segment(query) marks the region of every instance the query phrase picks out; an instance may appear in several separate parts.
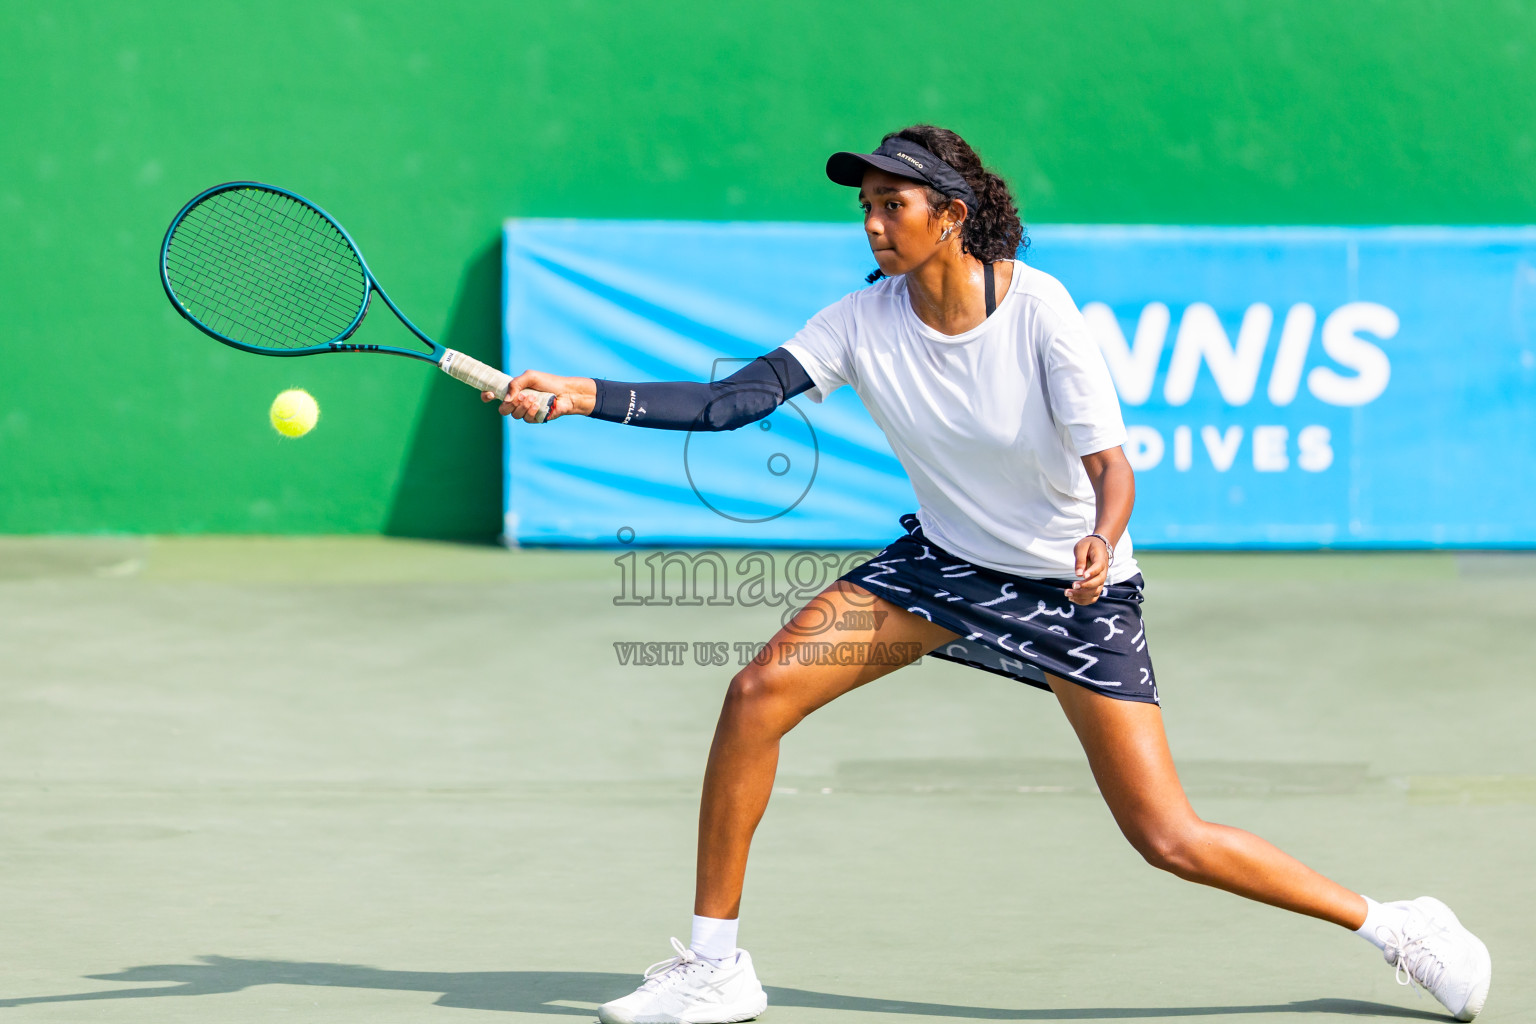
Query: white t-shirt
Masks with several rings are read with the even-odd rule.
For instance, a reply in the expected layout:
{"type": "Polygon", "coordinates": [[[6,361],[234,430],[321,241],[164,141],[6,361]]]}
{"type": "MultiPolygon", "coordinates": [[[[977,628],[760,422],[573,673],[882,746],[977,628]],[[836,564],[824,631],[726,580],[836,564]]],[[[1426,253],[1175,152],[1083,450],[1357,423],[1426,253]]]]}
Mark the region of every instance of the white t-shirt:
{"type": "MultiPolygon", "coordinates": [[[[884,279],[825,308],[783,346],[799,360],[816,386],[807,393],[816,403],[845,383],[856,391],[905,469],[919,500],[918,517],[927,536],[946,550],[976,564],[1021,576],[1068,579],[1074,576],[1074,545],[1096,525],[1095,496],[1079,457],[1123,444],[1127,435],[1108,368],[1082,316],[1062,284],[1049,275],[1016,261],[1010,287],[991,316],[971,331],[950,337],[924,324],[911,307],[905,277],[884,279]]],[[[1109,581],[1116,584],[1138,573],[1128,531],[1116,546],[1109,581]]]]}

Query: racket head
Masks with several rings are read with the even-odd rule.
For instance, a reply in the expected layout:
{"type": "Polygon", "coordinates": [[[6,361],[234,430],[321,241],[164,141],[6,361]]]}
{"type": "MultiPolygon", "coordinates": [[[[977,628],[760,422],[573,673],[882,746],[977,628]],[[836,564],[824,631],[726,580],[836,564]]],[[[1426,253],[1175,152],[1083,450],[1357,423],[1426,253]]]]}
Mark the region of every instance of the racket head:
{"type": "Polygon", "coordinates": [[[172,220],[161,247],[160,270],[164,289],[179,313],[203,332],[228,345],[259,354],[290,356],[374,346],[341,346],[362,324],[375,283],[355,243],[337,221],[316,205],[287,190],[258,182],[242,181],[216,185],[192,198],[172,220]]]}

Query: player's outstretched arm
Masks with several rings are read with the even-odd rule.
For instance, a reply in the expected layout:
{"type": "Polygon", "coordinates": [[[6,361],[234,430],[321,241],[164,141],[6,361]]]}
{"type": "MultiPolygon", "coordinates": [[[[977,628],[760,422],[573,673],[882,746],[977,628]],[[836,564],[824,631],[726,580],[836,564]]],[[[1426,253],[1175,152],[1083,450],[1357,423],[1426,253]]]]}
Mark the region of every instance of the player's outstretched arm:
{"type": "MultiPolygon", "coordinates": [[[[669,430],[708,431],[732,430],[768,416],[782,403],[814,386],[798,360],[782,347],[755,360],[723,380],[714,382],[624,382],[578,377],[564,377],[528,370],[511,381],[511,398],[500,405],[499,412],[536,423],[537,407],[533,399],[519,394],[521,388],[556,395],[549,420],[570,412],[627,425],[669,430]]],[[[494,394],[487,392],[482,395],[484,401],[496,400],[494,394]]]]}

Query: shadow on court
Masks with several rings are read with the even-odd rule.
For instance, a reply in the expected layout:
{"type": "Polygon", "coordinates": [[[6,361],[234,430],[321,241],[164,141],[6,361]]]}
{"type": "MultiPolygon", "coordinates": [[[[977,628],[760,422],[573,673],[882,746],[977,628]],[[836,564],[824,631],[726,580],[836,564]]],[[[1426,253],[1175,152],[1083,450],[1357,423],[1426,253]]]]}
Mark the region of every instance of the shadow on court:
{"type": "MultiPolygon", "coordinates": [[[[563,1003],[599,1004],[633,987],[635,976],[625,974],[555,971],[450,972],[393,971],[355,965],[257,960],[208,956],[199,963],[141,966],[114,973],[88,976],[96,980],[144,983],[171,983],[152,988],[133,988],[2,999],[0,1008],[39,1004],[226,994],[261,985],[294,985],[443,993],[435,1005],[452,1008],[592,1017],[592,1010],[563,1003]]],[[[1277,1004],[1147,1007],[1093,1007],[1013,1009],[916,1002],[836,994],[768,986],[770,1007],[790,1007],[975,1020],[1122,1020],[1279,1013],[1373,1016],[1403,1019],[1444,1020],[1443,1014],[1350,999],[1319,999],[1277,1004]]]]}

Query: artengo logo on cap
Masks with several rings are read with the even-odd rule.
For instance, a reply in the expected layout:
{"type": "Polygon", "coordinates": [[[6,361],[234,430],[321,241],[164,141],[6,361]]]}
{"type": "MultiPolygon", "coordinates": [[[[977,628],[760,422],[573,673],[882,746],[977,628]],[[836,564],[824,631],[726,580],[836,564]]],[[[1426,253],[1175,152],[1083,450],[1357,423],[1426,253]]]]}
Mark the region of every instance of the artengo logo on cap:
{"type": "Polygon", "coordinates": [[[920,170],[924,170],[925,168],[923,163],[905,153],[897,152],[895,156],[907,162],[920,170]]]}

